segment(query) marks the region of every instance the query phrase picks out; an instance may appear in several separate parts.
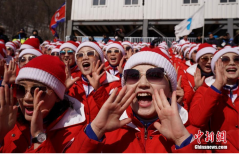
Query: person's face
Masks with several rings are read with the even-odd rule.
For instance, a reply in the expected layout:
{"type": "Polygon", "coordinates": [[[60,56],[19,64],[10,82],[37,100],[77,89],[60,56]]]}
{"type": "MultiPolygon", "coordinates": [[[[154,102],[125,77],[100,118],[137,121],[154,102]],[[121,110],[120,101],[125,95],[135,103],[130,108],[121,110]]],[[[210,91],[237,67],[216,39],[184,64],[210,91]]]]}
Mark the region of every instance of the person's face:
{"type": "Polygon", "coordinates": [[[135,69],[139,71],[141,75],[139,80],[136,82],[132,84],[129,84],[127,79],[126,84],[127,90],[131,88],[136,88],[135,92],[137,95],[134,99],[132,105],[131,103],[131,107],[135,114],[145,119],[150,119],[154,117],[157,117],[157,113],[156,113],[154,105],[152,100],[152,96],[154,93],[154,89],[155,89],[159,91],[160,89],[164,89],[165,95],[169,97],[171,93],[170,90],[170,86],[168,81],[165,76],[162,79],[158,78],[160,80],[155,83],[150,83],[148,79],[146,77],[146,72],[147,70],[152,68],[156,68],[155,66],[149,65],[138,65],[134,67],[131,69],[135,69]]]}
{"type": "Polygon", "coordinates": [[[135,52],[132,54],[135,54],[140,51],[139,50],[138,48],[134,48],[133,52],[135,52]]]}
{"type": "Polygon", "coordinates": [[[37,57],[38,56],[36,56],[32,54],[26,54],[21,57],[19,57],[19,68],[21,68],[25,66],[28,62],[37,57]]]}
{"type": "Polygon", "coordinates": [[[213,54],[208,53],[210,54],[205,54],[199,58],[198,63],[202,70],[206,73],[211,73],[212,72],[211,67],[211,62],[213,55],[213,54]]]}
{"type": "Polygon", "coordinates": [[[189,52],[188,50],[185,56],[185,59],[188,60],[189,60],[189,52]]]}
{"type": "Polygon", "coordinates": [[[123,56],[122,55],[121,51],[117,48],[113,47],[114,48],[110,48],[107,52],[106,50],[107,54],[106,52],[106,58],[111,65],[114,66],[118,66],[123,56]]]}
{"type": "Polygon", "coordinates": [[[70,48],[63,48],[61,52],[60,50],[60,58],[65,64],[66,65],[69,60],[69,65],[71,66],[75,64],[75,51],[70,48]]]}
{"type": "Polygon", "coordinates": [[[127,60],[133,55],[133,51],[131,47],[127,45],[123,45],[125,52],[126,56],[126,60],[127,60]]]}
{"type": "Polygon", "coordinates": [[[220,57],[222,61],[224,66],[224,70],[225,70],[224,72],[228,79],[229,80],[234,80],[239,78],[239,55],[235,53],[227,53],[225,54],[220,57]]]}
{"type": "Polygon", "coordinates": [[[193,51],[193,52],[191,56],[192,60],[196,63],[196,56],[197,50],[193,51]]]}
{"type": "Polygon", "coordinates": [[[52,51],[51,56],[54,56],[59,57],[59,52],[53,52],[52,51]]]}
{"type": "Polygon", "coordinates": [[[100,56],[99,55],[95,49],[91,47],[83,47],[78,51],[77,52],[77,64],[79,68],[83,75],[91,75],[92,71],[93,64],[94,62],[96,66],[98,60],[100,60],[100,56]],[[84,56],[79,56],[78,58],[78,54],[84,56]]]}
{"type": "Polygon", "coordinates": [[[24,33],[24,31],[22,30],[20,30],[20,33],[24,33]]]}
{"type": "Polygon", "coordinates": [[[211,40],[213,38],[213,34],[210,34],[209,37],[211,40]]]}
{"type": "MultiPolygon", "coordinates": [[[[46,109],[50,111],[53,107],[56,101],[57,103],[59,100],[57,96],[53,90],[41,83],[35,81],[29,80],[21,80],[18,85],[19,85],[17,89],[17,97],[19,104],[21,110],[24,116],[27,121],[31,121],[33,113],[34,107],[33,101],[34,99],[34,91],[33,89],[37,87],[38,88],[43,91],[44,91],[40,98],[42,98],[39,100],[44,100],[44,102],[40,109],[41,111],[46,110],[46,109]],[[18,97],[18,93],[23,93],[20,95],[18,97]]],[[[45,113],[42,115],[44,119],[47,115],[47,113],[46,112],[42,112],[45,113]]]]}
{"type": "Polygon", "coordinates": [[[14,52],[12,48],[8,47],[6,48],[7,50],[7,55],[12,56],[14,55],[14,52]]]}
{"type": "Polygon", "coordinates": [[[33,35],[37,35],[37,32],[35,31],[34,30],[33,35]]]}
{"type": "Polygon", "coordinates": [[[48,48],[46,53],[49,55],[51,55],[52,48],[48,48]]]}
{"type": "Polygon", "coordinates": [[[201,39],[201,36],[198,36],[197,39],[201,39]]]}
{"type": "Polygon", "coordinates": [[[184,38],[183,36],[184,40],[187,40],[188,36],[184,36],[184,38]]]}

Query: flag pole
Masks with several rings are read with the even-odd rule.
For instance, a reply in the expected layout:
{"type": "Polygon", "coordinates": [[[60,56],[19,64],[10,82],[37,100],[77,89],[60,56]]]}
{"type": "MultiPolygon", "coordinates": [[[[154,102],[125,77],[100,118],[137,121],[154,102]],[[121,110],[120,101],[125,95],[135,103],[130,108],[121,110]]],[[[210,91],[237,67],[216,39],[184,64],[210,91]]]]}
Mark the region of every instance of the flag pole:
{"type": "Polygon", "coordinates": [[[67,0],[65,0],[65,16],[64,29],[64,39],[66,42],[66,34],[67,20],[66,12],[67,8],[67,0]]]}
{"type": "Polygon", "coordinates": [[[204,10],[203,15],[204,13],[203,17],[204,15],[203,20],[204,20],[203,23],[204,23],[203,26],[202,39],[202,43],[204,43],[204,35],[205,21],[205,0],[204,1],[204,5],[203,3],[204,7],[204,10]]]}

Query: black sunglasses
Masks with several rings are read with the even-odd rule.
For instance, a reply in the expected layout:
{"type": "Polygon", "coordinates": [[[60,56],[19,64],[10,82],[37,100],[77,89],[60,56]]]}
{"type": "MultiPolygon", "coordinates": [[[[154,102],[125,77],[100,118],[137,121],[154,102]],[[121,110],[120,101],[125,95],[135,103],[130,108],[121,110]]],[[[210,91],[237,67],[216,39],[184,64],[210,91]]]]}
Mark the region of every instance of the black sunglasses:
{"type": "MultiPolygon", "coordinates": [[[[164,68],[157,67],[159,68],[151,68],[146,71],[146,76],[147,80],[151,83],[155,83],[154,84],[158,83],[163,79],[165,74],[167,73],[164,72],[164,68]]],[[[141,74],[138,70],[134,69],[128,69],[124,71],[124,79],[127,84],[134,84],[138,82],[141,76],[141,74]]]]}
{"type": "Polygon", "coordinates": [[[26,58],[25,57],[21,57],[19,58],[19,62],[22,63],[26,62],[28,58],[28,61],[30,61],[36,57],[38,56],[30,56],[26,58]]]}
{"type": "MultiPolygon", "coordinates": [[[[25,96],[27,92],[24,86],[17,84],[16,85],[15,83],[14,88],[16,92],[16,97],[19,98],[24,98],[24,96],[25,96]]],[[[41,86],[34,86],[32,87],[31,87],[30,91],[29,91],[33,98],[34,96],[34,92],[36,88],[39,88],[39,91],[43,91],[42,96],[41,94],[41,98],[45,97],[47,92],[47,87],[41,86]]]]}
{"type": "Polygon", "coordinates": [[[59,56],[59,52],[52,52],[51,55],[54,56],[59,56]]]}
{"type": "MultiPolygon", "coordinates": [[[[224,65],[228,65],[231,60],[230,57],[226,56],[222,56],[221,59],[224,65]]],[[[239,65],[239,57],[237,56],[236,55],[233,59],[234,63],[237,65],[239,65]]]]}
{"type": "Polygon", "coordinates": [[[212,60],[213,57],[209,57],[205,56],[207,57],[201,57],[201,61],[204,62],[208,62],[210,58],[212,60]]]}
{"type": "Polygon", "coordinates": [[[121,52],[118,50],[109,50],[108,49],[107,54],[111,54],[113,51],[116,55],[117,54],[121,52]]]}

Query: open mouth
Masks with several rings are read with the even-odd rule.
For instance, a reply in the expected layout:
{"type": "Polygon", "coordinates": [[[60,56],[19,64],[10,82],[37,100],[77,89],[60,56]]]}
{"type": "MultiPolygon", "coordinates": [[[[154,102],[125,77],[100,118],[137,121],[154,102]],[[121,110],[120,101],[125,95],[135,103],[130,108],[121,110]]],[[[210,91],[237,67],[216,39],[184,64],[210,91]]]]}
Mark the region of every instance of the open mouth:
{"type": "Polygon", "coordinates": [[[208,69],[211,69],[211,66],[204,66],[208,69]]]}
{"type": "Polygon", "coordinates": [[[90,67],[90,63],[88,62],[83,62],[82,65],[84,70],[88,70],[90,67]]]}
{"type": "Polygon", "coordinates": [[[151,105],[152,103],[152,94],[148,92],[142,92],[138,93],[136,97],[138,101],[140,107],[147,107],[151,105]]]}
{"type": "Polygon", "coordinates": [[[115,62],[117,58],[115,57],[111,57],[110,60],[114,62],[115,62]]]}
{"type": "Polygon", "coordinates": [[[69,58],[64,58],[64,62],[65,60],[66,62],[70,60],[69,58]]]}
{"type": "Polygon", "coordinates": [[[236,73],[237,69],[235,68],[229,68],[225,70],[229,73],[236,73]]]}
{"type": "Polygon", "coordinates": [[[25,106],[25,112],[26,114],[31,116],[33,114],[33,110],[34,110],[33,106],[25,106]]]}

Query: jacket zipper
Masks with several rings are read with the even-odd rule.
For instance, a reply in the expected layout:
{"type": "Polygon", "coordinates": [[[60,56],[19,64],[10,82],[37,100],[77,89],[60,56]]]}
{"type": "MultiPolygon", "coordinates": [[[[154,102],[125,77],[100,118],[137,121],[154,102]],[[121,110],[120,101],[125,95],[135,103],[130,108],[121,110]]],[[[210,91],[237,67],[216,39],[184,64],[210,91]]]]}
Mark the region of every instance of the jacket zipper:
{"type": "Polygon", "coordinates": [[[147,125],[145,123],[145,132],[144,135],[145,133],[144,137],[146,141],[147,138],[147,134],[148,136],[147,129],[147,125]]]}

